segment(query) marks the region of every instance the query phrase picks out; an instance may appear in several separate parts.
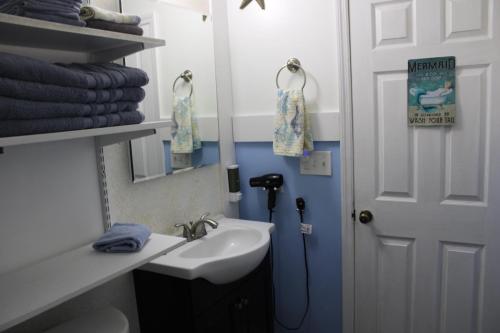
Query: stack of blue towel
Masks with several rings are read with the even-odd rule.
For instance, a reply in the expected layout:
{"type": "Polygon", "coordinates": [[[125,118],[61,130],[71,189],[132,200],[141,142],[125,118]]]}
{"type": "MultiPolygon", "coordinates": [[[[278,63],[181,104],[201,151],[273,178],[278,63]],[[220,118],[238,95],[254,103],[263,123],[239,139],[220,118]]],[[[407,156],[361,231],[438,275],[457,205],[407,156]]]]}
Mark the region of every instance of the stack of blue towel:
{"type": "Polygon", "coordinates": [[[84,26],[87,24],[82,20],[81,20],[79,15],[82,4],[82,0],[0,0],[0,13],[3,13],[20,16],[66,24],[78,26],[84,26]]]}
{"type": "Polygon", "coordinates": [[[0,52],[0,137],[47,133],[123,125],[137,124],[144,121],[144,115],[137,111],[139,102],[145,98],[145,92],[141,87],[147,84],[149,80],[147,74],[141,70],[111,63],[101,64],[53,64],[30,58],[0,52]]]}

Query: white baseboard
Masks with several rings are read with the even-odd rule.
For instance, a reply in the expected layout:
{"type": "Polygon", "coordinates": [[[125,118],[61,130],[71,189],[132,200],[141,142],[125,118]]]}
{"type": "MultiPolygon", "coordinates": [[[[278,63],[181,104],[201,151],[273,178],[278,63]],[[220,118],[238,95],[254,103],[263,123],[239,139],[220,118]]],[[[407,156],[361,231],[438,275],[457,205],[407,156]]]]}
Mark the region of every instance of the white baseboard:
{"type": "MultiPolygon", "coordinates": [[[[274,114],[261,114],[257,115],[233,115],[233,134],[235,142],[269,142],[273,141],[274,122],[274,114]]],[[[312,125],[313,137],[315,141],[340,141],[340,114],[337,110],[318,113],[309,113],[312,125]]]]}

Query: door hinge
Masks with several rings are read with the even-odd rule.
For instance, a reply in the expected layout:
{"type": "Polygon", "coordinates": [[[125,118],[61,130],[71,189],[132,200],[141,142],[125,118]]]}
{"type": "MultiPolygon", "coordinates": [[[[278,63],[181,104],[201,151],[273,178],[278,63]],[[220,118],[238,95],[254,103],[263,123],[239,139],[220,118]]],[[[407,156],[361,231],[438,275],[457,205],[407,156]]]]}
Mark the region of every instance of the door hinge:
{"type": "Polygon", "coordinates": [[[353,221],[355,222],[356,220],[356,210],[353,210],[351,216],[353,221]]]}

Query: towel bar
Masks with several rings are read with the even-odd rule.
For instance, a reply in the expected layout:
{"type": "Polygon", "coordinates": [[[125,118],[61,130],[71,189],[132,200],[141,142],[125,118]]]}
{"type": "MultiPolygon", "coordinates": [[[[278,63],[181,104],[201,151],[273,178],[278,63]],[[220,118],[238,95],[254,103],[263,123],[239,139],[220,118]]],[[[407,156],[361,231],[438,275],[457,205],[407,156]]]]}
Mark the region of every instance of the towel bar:
{"type": "Polygon", "coordinates": [[[305,88],[307,80],[307,76],[306,73],[303,68],[302,69],[301,62],[296,58],[290,58],[284,66],[279,69],[276,76],[276,85],[278,89],[281,89],[279,85],[279,76],[284,69],[287,68],[290,72],[295,73],[300,70],[302,73],[304,77],[304,82],[301,89],[303,90],[305,88]]]}
{"type": "Polygon", "coordinates": [[[183,79],[186,83],[190,84],[190,92],[189,97],[191,97],[193,93],[193,82],[192,84],[193,75],[191,71],[190,70],[186,70],[178,76],[174,81],[172,89],[175,96],[176,85],[179,79],[183,79]]]}

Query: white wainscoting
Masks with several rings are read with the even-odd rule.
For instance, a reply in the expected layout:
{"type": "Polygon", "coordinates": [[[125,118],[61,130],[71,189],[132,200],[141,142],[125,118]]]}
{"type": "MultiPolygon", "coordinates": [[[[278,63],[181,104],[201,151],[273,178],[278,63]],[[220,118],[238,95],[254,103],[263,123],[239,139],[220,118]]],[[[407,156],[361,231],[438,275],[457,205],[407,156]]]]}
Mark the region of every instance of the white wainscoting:
{"type": "MultiPolygon", "coordinates": [[[[273,141],[274,123],[274,114],[258,114],[254,115],[233,115],[233,134],[235,142],[269,142],[273,141]]],[[[340,111],[327,111],[329,112],[313,113],[309,114],[312,125],[313,137],[315,141],[339,141],[341,136],[340,133],[340,111]]]]}

